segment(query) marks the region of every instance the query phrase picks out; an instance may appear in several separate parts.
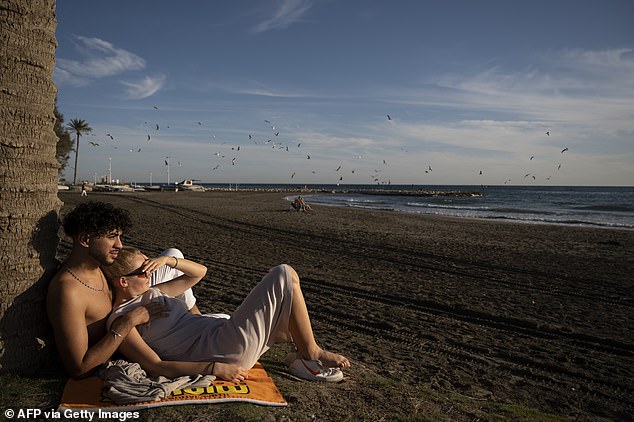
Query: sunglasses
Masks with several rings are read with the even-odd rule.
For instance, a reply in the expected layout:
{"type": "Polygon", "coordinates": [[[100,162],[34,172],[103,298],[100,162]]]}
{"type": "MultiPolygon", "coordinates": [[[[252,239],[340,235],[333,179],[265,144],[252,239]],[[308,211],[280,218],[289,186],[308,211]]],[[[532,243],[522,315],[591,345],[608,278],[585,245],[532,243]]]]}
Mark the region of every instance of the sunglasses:
{"type": "Polygon", "coordinates": [[[135,276],[144,278],[148,278],[152,275],[150,273],[142,270],[140,266],[139,268],[128,274],[124,275],[124,277],[131,277],[135,276]]]}

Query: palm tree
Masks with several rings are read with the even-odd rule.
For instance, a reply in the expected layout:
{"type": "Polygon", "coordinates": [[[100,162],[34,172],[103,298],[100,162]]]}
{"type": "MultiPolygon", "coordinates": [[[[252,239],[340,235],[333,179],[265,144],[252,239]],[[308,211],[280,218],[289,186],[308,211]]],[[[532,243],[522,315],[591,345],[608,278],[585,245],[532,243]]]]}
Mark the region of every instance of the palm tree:
{"type": "Polygon", "coordinates": [[[85,120],[77,119],[72,119],[67,125],[68,128],[72,130],[76,133],[75,163],[74,170],[73,184],[76,184],[77,167],[79,146],[79,140],[82,133],[88,133],[92,131],[92,129],[85,120]]]}
{"type": "Polygon", "coordinates": [[[0,30],[3,44],[0,50],[0,121],[0,210],[0,254],[2,261],[0,268],[0,372],[37,372],[54,350],[45,311],[46,279],[57,267],[55,255],[58,242],[58,214],[62,204],[57,196],[58,163],[55,156],[57,138],[54,131],[54,105],[56,90],[52,80],[55,58],[56,38],[55,0],[0,0],[0,30]]]}

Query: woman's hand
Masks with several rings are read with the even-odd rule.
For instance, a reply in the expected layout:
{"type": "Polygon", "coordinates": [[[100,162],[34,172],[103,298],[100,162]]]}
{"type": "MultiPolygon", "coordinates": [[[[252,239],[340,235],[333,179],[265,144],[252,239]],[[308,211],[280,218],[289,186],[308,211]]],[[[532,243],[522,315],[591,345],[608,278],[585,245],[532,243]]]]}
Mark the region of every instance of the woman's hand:
{"type": "Polygon", "coordinates": [[[170,266],[174,265],[175,261],[174,257],[166,256],[159,256],[154,258],[147,258],[141,266],[141,270],[147,273],[147,272],[152,273],[158,269],[166,265],[171,264],[170,266]]]}
{"type": "Polygon", "coordinates": [[[216,362],[213,367],[213,372],[212,374],[221,379],[237,383],[244,381],[246,379],[248,379],[247,370],[237,365],[224,363],[220,362],[216,362]]]}

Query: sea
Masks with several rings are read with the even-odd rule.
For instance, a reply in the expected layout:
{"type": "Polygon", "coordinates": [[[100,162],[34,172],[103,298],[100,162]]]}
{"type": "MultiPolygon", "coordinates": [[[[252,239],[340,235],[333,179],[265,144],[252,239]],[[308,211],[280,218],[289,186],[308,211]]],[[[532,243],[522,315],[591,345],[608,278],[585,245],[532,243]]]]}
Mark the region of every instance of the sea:
{"type": "MultiPolygon", "coordinates": [[[[309,191],[301,194],[309,204],[314,204],[390,211],[424,215],[433,215],[527,223],[532,224],[550,224],[634,230],[634,187],[595,187],[535,186],[489,186],[379,185],[287,185],[245,184],[233,185],[203,184],[207,187],[232,187],[236,189],[276,189],[299,190],[306,187],[309,191]],[[417,190],[455,192],[471,192],[475,195],[460,196],[442,195],[434,196],[382,195],[370,194],[376,189],[408,192],[417,190]]],[[[296,195],[286,195],[290,202],[296,195]]]]}

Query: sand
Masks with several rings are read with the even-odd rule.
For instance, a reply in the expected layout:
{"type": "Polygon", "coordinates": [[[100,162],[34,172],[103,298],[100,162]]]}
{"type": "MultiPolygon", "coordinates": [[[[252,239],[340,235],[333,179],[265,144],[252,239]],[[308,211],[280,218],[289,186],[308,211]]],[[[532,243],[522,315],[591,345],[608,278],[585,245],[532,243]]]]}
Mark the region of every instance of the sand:
{"type": "MultiPolygon", "coordinates": [[[[300,406],[304,400],[338,403],[329,412],[346,414],[346,399],[358,395],[368,401],[384,400],[382,395],[354,391],[355,381],[370,373],[413,386],[489,402],[513,403],[576,419],[630,419],[634,413],[634,298],[634,231],[507,223],[411,215],[401,213],[315,206],[312,214],[290,212],[284,193],[209,192],[157,192],[153,193],[90,193],[87,200],[102,200],[131,210],[135,226],[125,242],[154,255],[166,247],[179,247],[187,256],[208,266],[208,276],[194,289],[203,312],[230,312],[269,268],[282,262],[294,266],[299,273],[318,341],[326,348],[346,355],[353,362],[345,386],[315,389],[320,394],[291,392],[290,405],[300,406]]],[[[73,192],[60,194],[66,211],[85,199],[73,192]]],[[[385,403],[367,403],[389,408],[395,401],[384,397],[385,403]]],[[[451,419],[469,419],[470,415],[445,413],[451,419]]],[[[283,394],[288,380],[276,378],[283,394]]]]}

